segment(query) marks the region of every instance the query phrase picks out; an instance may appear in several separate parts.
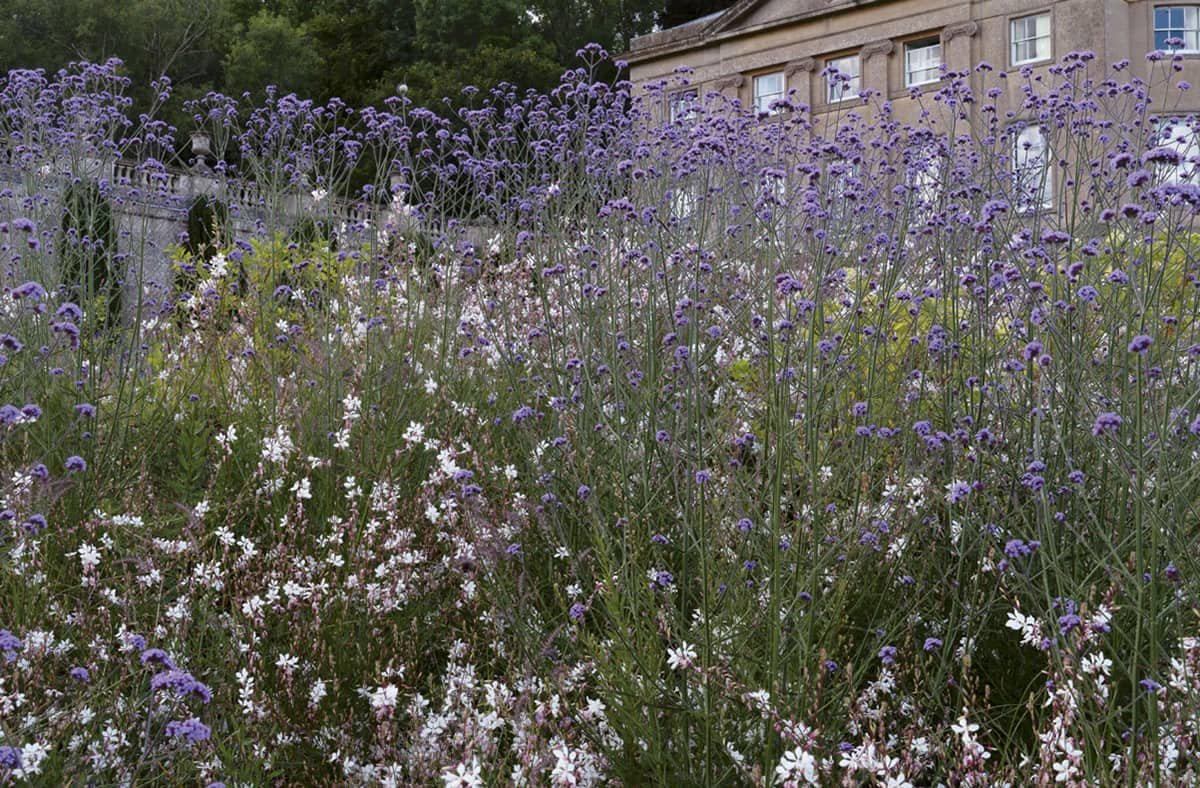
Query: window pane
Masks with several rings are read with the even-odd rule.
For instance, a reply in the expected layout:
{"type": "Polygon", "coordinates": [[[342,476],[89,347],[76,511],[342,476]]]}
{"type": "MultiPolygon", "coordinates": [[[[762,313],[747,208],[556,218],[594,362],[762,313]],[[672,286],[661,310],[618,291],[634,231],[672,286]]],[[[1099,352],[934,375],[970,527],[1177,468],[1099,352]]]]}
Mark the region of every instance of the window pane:
{"type": "Polygon", "coordinates": [[[941,51],[940,42],[930,43],[923,42],[915,44],[908,44],[906,50],[906,84],[913,85],[940,79],[941,51]]]}
{"type": "Polygon", "coordinates": [[[1050,16],[1047,12],[1020,18],[1012,21],[1011,29],[1012,63],[1017,64],[1047,59],[1051,56],[1050,16]]]}
{"type": "Polygon", "coordinates": [[[1197,157],[1200,152],[1200,139],[1190,126],[1182,122],[1175,122],[1162,130],[1159,144],[1177,151],[1181,157],[1180,163],[1172,165],[1163,165],[1158,168],[1164,181],[1170,183],[1193,182],[1196,178],[1198,161],[1197,157]]]}
{"type": "Polygon", "coordinates": [[[782,74],[776,74],[761,75],[757,79],[759,86],[758,92],[761,94],[776,93],[781,92],[782,84],[782,74]]]}
{"type": "Polygon", "coordinates": [[[695,107],[698,97],[698,91],[694,89],[674,93],[669,97],[670,122],[689,121],[695,118],[695,107]]]}
{"type": "Polygon", "coordinates": [[[1158,6],[1154,12],[1154,43],[1156,48],[1195,51],[1200,47],[1200,6],[1195,5],[1185,6],[1158,6]],[[1182,44],[1176,42],[1166,43],[1172,39],[1178,39],[1182,44]]]}
{"type": "Polygon", "coordinates": [[[1051,200],[1052,190],[1050,165],[1047,143],[1041,127],[1036,125],[1026,127],[1019,132],[1013,141],[1013,172],[1019,207],[1024,210],[1047,205],[1051,200]]]}
{"type": "Polygon", "coordinates": [[[771,103],[783,98],[784,92],[784,76],[781,71],[769,74],[761,75],[754,78],[754,101],[755,107],[759,112],[770,113],[777,111],[770,108],[771,103]]]}
{"type": "Polygon", "coordinates": [[[859,59],[857,55],[831,59],[826,62],[827,73],[826,77],[828,86],[827,101],[838,101],[857,96],[861,89],[861,81],[859,59]]]}

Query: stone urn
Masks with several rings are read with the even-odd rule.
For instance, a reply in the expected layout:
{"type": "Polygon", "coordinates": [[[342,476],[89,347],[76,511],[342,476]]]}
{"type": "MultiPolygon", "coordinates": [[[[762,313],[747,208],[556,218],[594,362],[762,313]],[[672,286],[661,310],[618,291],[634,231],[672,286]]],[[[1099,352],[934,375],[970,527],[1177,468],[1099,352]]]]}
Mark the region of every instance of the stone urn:
{"type": "Polygon", "coordinates": [[[206,131],[193,131],[190,135],[191,150],[196,160],[196,165],[206,165],[208,161],[214,157],[211,147],[211,137],[206,131]]]}

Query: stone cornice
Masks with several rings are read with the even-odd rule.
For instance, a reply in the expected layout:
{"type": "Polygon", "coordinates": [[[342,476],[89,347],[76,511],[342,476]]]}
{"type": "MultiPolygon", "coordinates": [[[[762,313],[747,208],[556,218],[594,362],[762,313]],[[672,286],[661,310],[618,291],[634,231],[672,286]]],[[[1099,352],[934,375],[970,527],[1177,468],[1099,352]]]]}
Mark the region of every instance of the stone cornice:
{"type": "Polygon", "coordinates": [[[630,64],[642,63],[703,48],[719,41],[751,35],[804,21],[838,14],[885,2],[884,0],[794,0],[796,11],[783,17],[759,24],[741,27],[736,24],[766,0],[742,0],[706,24],[687,23],[681,26],[635,38],[629,50],[619,55],[619,59],[630,64]]]}

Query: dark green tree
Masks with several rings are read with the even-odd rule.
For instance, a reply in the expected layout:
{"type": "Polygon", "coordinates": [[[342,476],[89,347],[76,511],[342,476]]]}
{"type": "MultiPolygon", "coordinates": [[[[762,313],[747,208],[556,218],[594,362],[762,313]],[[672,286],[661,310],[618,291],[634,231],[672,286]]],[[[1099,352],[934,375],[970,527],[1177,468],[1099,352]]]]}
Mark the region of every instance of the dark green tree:
{"type": "Polygon", "coordinates": [[[734,4],[735,0],[666,0],[664,9],[658,21],[663,28],[680,25],[718,11],[726,10],[734,4]]]}
{"type": "Polygon", "coordinates": [[[267,85],[275,85],[281,93],[293,93],[309,99],[316,96],[322,67],[322,60],[303,28],[286,17],[263,10],[238,26],[238,34],[223,61],[225,90],[230,93],[250,92],[259,96],[267,85]]]}

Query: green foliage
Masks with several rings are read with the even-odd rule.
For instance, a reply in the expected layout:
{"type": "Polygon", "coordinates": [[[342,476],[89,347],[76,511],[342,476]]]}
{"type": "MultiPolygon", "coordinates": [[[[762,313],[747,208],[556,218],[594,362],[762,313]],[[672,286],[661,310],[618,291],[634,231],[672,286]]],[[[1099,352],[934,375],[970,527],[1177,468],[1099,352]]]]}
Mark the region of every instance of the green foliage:
{"type": "Polygon", "coordinates": [[[563,70],[576,65],[575,51],[593,41],[616,53],[625,50],[633,36],[650,31],[656,24],[675,25],[727,7],[731,0],[531,0],[318,0],[308,3],[285,0],[131,0],[117,4],[100,0],[0,0],[0,69],[43,68],[53,72],[72,60],[121,58],[134,85],[139,108],[148,107],[155,97],[146,86],[165,73],[172,78],[177,96],[161,116],[186,132],[192,121],[181,109],[182,101],[218,88],[233,96],[261,91],[268,83],[320,102],[337,95],[352,106],[379,105],[403,82],[417,102],[435,106],[445,96],[457,100],[468,84],[484,89],[506,81],[523,88],[553,88],[563,70]]]}
{"type": "Polygon", "coordinates": [[[259,92],[268,85],[276,85],[281,93],[296,93],[303,96],[312,96],[316,94],[323,61],[302,28],[284,16],[262,10],[237,28],[237,35],[222,63],[224,70],[224,84],[227,92],[236,94],[242,91],[259,92]]]}
{"type": "Polygon", "coordinates": [[[331,227],[328,222],[306,216],[292,228],[287,237],[288,243],[295,243],[302,251],[306,252],[320,245],[330,246],[332,239],[331,227]]]}
{"type": "Polygon", "coordinates": [[[61,226],[62,262],[62,283],[71,297],[85,307],[89,314],[98,314],[103,324],[108,325],[119,318],[122,304],[122,288],[120,272],[114,260],[117,247],[116,229],[113,222],[112,209],[95,182],[85,180],[69,184],[64,195],[64,212],[61,226]]]}
{"type": "Polygon", "coordinates": [[[223,248],[229,240],[227,229],[229,225],[229,211],[226,205],[213,197],[202,194],[194,200],[189,208],[187,216],[187,240],[183,247],[189,255],[198,260],[207,260],[214,256],[219,248],[223,248]]]}

